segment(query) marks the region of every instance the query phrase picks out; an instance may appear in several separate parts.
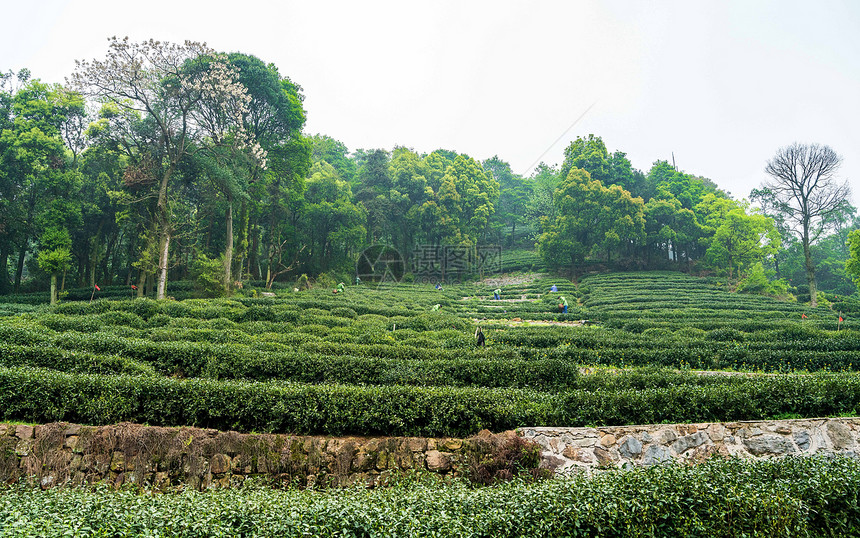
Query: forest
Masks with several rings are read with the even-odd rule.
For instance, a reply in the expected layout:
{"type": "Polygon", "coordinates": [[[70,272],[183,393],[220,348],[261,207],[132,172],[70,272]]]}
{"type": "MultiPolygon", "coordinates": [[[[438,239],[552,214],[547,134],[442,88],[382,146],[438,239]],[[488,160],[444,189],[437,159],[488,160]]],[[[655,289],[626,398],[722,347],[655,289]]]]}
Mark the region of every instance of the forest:
{"type": "Polygon", "coordinates": [[[422,154],[408,147],[352,149],[328,134],[306,134],[303,88],[273,65],[246,53],[218,53],[199,43],[132,42],[114,37],[104,60],[81,61],[65,84],[43,82],[27,70],[0,73],[0,295],[50,289],[53,303],[70,287],[125,284],[138,296],[170,297],[170,282],[193,280],[203,295],[225,295],[248,279],[262,283],[293,282],[302,275],[325,282],[352,281],[360,252],[377,243],[396,249],[410,267],[417,247],[475,249],[492,244],[506,250],[536,249],[546,266],[576,279],[589,272],[612,270],[674,270],[721,277],[728,289],[816,303],[854,293],[860,249],[860,232],[855,234],[854,257],[850,235],[860,224],[844,184],[823,192],[814,211],[801,214],[782,189],[780,164],[829,157],[817,171],[823,180],[835,180],[839,158],[828,146],[786,146],[774,157],[762,154],[762,166],[774,180],[739,198],[721,189],[714,180],[676,169],[669,161],[657,159],[647,171],[635,169],[623,150],[610,151],[600,135],[579,136],[566,148],[562,164],[542,163],[525,175],[516,173],[500,155],[481,159],[446,148],[422,154]]]}

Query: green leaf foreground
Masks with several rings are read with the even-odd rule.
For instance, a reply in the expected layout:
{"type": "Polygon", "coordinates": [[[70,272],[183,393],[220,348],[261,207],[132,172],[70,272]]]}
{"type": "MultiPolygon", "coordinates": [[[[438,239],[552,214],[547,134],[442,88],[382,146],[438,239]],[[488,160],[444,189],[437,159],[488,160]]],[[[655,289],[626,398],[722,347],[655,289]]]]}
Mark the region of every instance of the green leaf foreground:
{"type": "Polygon", "coordinates": [[[409,477],[387,489],[279,490],[260,488],[157,494],[127,490],[109,493],[105,488],[37,490],[20,485],[0,489],[0,536],[184,536],[361,536],[372,537],[425,536],[489,537],[521,536],[641,536],[668,537],[757,536],[780,537],[811,536],[857,536],[860,517],[860,464],[854,458],[793,458],[777,461],[746,462],[716,459],[694,466],[672,465],[644,469],[607,471],[595,475],[529,483],[517,481],[492,487],[474,487],[459,479],[443,487],[432,477],[409,477]]]}

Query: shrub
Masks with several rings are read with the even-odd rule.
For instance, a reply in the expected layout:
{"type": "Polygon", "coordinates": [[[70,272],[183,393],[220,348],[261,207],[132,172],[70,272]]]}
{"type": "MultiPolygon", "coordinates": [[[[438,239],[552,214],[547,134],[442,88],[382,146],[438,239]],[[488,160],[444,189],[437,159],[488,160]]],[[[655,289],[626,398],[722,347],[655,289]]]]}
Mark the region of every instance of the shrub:
{"type": "Polygon", "coordinates": [[[204,254],[198,254],[191,266],[191,273],[200,294],[205,297],[222,297],[226,295],[228,290],[224,285],[224,262],[222,258],[216,259],[210,259],[204,254]]]}

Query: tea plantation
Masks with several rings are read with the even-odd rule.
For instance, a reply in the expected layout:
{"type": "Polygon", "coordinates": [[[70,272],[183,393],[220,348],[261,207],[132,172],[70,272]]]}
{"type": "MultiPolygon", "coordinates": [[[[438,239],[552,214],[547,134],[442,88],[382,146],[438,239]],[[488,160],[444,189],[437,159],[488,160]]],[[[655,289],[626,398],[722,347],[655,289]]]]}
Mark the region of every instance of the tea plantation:
{"type": "MultiPolygon", "coordinates": [[[[132,300],[125,287],[107,287],[91,303],[86,293],[49,308],[19,295],[0,307],[0,421],[106,424],[127,421],[156,425],[327,435],[470,436],[482,429],[500,431],[523,426],[573,426],[725,421],[858,414],[860,395],[860,323],[850,318],[840,323],[834,310],[724,291],[719,282],[672,273],[625,273],[589,276],[578,285],[540,275],[509,275],[486,281],[434,287],[422,284],[361,284],[334,295],[331,289],[279,290],[276,297],[261,297],[251,288],[230,299],[132,300]],[[486,347],[475,346],[476,327],[486,334],[486,347]],[[559,314],[561,296],[569,301],[569,314],[559,314]],[[491,298],[496,287],[502,288],[501,300],[491,298]]],[[[407,480],[389,490],[340,493],[259,490],[149,497],[87,490],[40,493],[17,486],[0,492],[0,536],[53,535],[53,528],[75,528],[78,536],[111,535],[128,510],[152,513],[135,521],[131,534],[201,536],[217,535],[446,536],[716,536],[856,535],[860,465],[848,458],[755,464],[718,460],[696,468],[669,467],[631,472],[608,472],[595,478],[512,484],[479,490],[458,482],[446,487],[407,480]]],[[[192,290],[177,287],[179,299],[192,290]]]]}

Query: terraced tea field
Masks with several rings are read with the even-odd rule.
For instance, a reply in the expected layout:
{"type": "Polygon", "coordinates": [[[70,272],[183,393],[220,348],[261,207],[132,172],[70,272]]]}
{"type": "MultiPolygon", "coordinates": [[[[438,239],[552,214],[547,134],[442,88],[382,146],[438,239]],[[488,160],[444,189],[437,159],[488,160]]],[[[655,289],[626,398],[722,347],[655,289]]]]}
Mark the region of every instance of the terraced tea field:
{"type": "Polygon", "coordinates": [[[0,318],[0,419],[36,422],[64,421],[97,424],[131,421],[159,425],[188,425],[236,430],[324,434],[466,436],[485,428],[499,431],[524,425],[565,426],[757,419],[784,416],[819,416],[855,413],[860,399],[860,379],[853,373],[860,364],[860,336],[852,319],[836,330],[835,312],[759,297],[726,293],[707,281],[669,272],[591,276],[579,286],[545,277],[514,277],[442,289],[412,284],[351,286],[341,295],[322,288],[298,293],[283,290],[277,297],[171,301],[129,300],[68,301],[54,308],[20,306],[21,313],[0,318]],[[697,369],[792,374],[776,376],[702,376],[697,369]],[[488,346],[478,349],[473,338],[477,324],[485,331],[488,346]],[[567,315],[557,313],[561,295],[572,305],[567,315]],[[501,284],[501,300],[492,300],[492,290],[501,284]],[[589,325],[557,323],[587,318],[589,325]],[[598,373],[583,375],[583,367],[598,373]]]}
{"type": "MultiPolygon", "coordinates": [[[[32,300],[0,303],[0,420],[39,423],[58,421],[89,424],[138,423],[301,434],[466,437],[484,429],[499,431],[524,426],[579,426],[720,421],[857,414],[860,403],[860,326],[851,318],[838,325],[835,311],[723,291],[715,282],[672,273],[634,273],[589,276],[577,287],[569,282],[533,274],[501,275],[483,282],[435,287],[410,283],[350,286],[340,295],[323,288],[295,293],[284,288],[274,297],[245,296],[218,300],[185,299],[160,302],[124,297],[127,288],[105,288],[106,298],[90,302],[82,291],[53,309],[32,300]],[[480,325],[486,336],[486,347],[477,347],[474,332],[480,325]],[[562,295],[569,301],[569,314],[558,313],[562,295]],[[502,288],[500,301],[491,297],[495,288],[502,288]]],[[[449,486],[408,480],[388,490],[346,492],[243,490],[232,493],[143,496],[87,490],[40,492],[21,486],[0,492],[0,536],[53,536],[75,528],[78,536],[130,533],[154,535],[369,536],[381,535],[502,536],[546,535],[589,536],[604,533],[665,536],[851,534],[858,513],[856,460],[839,458],[762,463],[715,460],[697,468],[677,467],[601,474],[594,478],[507,485],[477,490],[458,481],[449,486]],[[115,514],[150,513],[133,521],[115,514]]]]}

